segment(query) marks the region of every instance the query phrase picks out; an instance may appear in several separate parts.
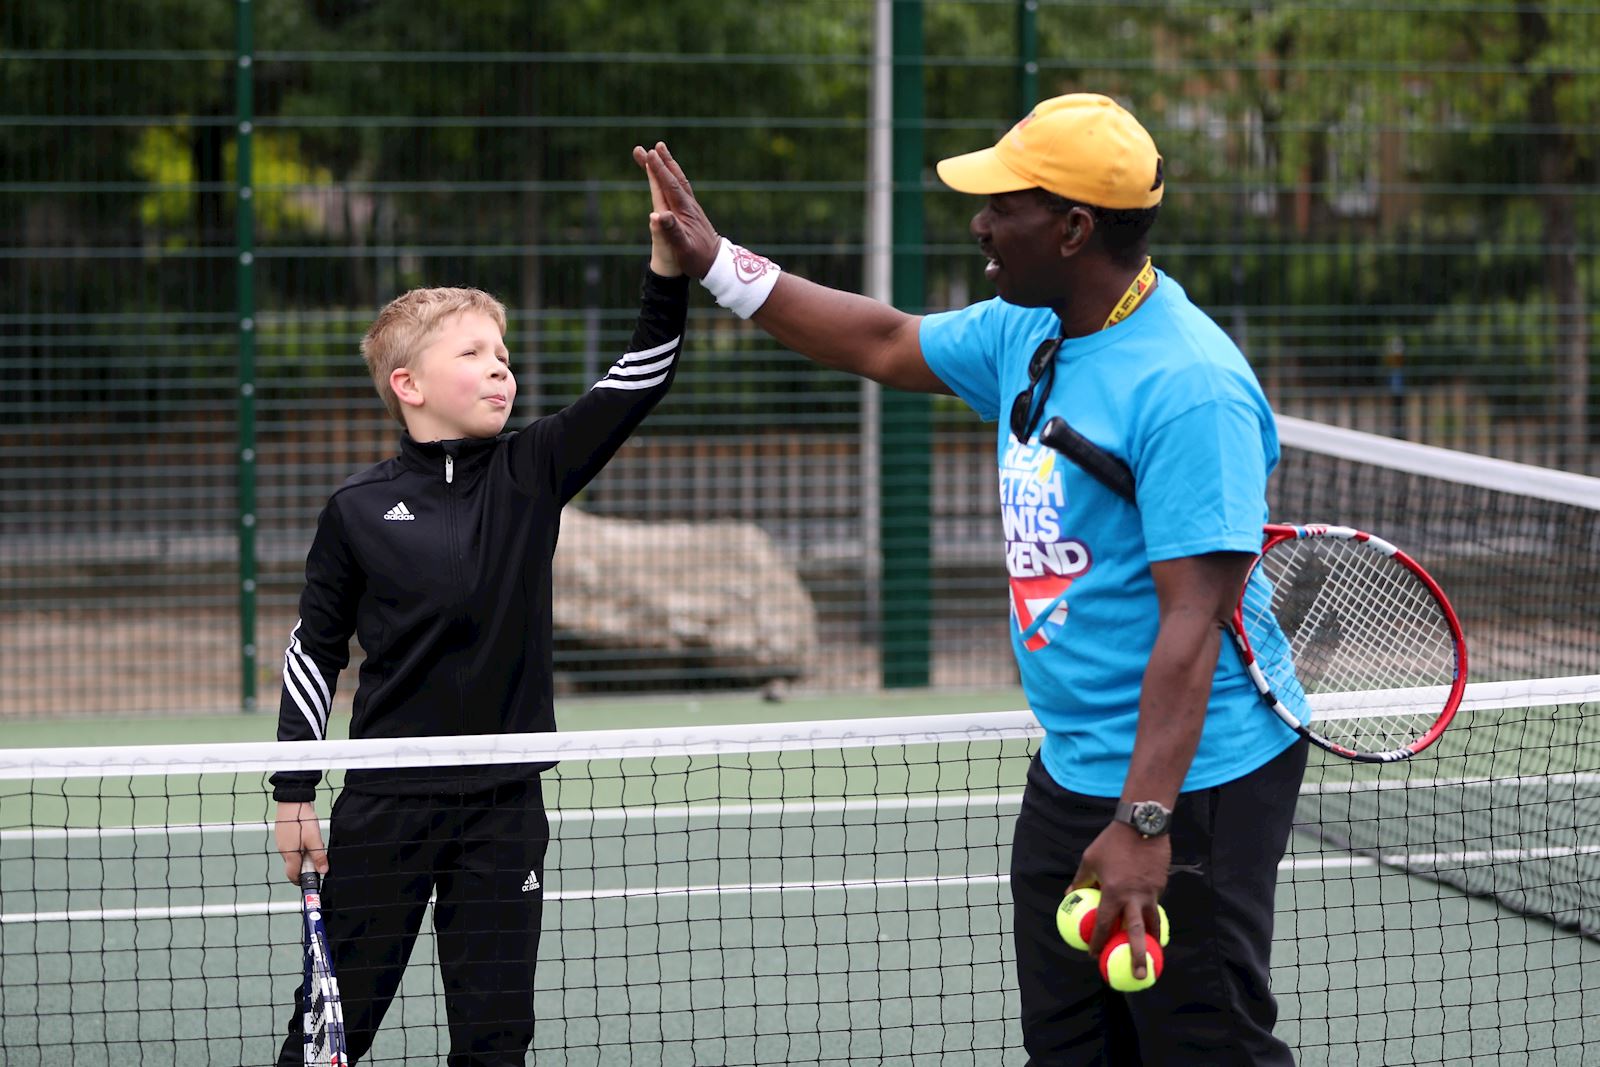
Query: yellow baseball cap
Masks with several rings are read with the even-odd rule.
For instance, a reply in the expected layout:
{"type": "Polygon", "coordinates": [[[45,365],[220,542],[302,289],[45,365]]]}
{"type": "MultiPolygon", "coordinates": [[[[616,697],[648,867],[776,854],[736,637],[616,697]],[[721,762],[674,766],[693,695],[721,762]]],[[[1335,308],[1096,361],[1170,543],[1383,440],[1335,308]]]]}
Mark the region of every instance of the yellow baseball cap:
{"type": "Polygon", "coordinates": [[[950,187],[961,192],[985,195],[1038,188],[1087,204],[1112,209],[1145,209],[1160,204],[1164,191],[1163,162],[1150,135],[1130,113],[1105,95],[1081,93],[1058,96],[1041,102],[993,147],[943,160],[937,164],[937,174],[950,187]]]}

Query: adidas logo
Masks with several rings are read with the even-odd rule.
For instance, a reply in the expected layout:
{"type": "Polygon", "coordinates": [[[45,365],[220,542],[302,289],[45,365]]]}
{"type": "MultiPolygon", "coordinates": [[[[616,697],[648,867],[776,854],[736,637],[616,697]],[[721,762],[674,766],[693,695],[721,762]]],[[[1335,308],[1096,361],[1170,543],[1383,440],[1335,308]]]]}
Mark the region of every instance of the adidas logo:
{"type": "Polygon", "coordinates": [[[415,518],[414,514],[410,512],[403,501],[393,506],[384,516],[384,520],[395,521],[413,521],[415,518]]]}
{"type": "Polygon", "coordinates": [[[531,870],[522,886],[522,893],[531,892],[541,888],[541,884],[535,871],[531,870]]]}

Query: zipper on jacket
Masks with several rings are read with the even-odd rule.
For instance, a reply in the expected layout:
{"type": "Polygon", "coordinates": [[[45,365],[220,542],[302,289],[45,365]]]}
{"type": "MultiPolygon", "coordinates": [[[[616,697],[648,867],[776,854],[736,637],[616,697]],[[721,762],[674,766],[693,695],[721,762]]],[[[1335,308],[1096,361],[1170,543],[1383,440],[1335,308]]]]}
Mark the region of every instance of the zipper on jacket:
{"type": "MultiPolygon", "coordinates": [[[[446,541],[449,571],[458,590],[463,582],[461,570],[460,532],[457,527],[458,510],[455,493],[451,490],[446,493],[446,541]]],[[[453,681],[457,698],[457,722],[466,722],[465,685],[461,670],[458,665],[453,681]]],[[[445,458],[445,479],[447,486],[453,485],[454,467],[454,457],[446,451],[445,458]]]]}

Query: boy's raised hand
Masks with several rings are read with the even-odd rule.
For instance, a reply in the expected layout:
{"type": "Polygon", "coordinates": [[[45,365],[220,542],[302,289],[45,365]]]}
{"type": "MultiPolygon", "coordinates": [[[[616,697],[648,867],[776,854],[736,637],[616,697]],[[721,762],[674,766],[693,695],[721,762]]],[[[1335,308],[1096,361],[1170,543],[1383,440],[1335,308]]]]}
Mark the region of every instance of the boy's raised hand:
{"type": "Polygon", "coordinates": [[[663,142],[658,142],[651,150],[636,146],[633,153],[635,161],[646,173],[650,182],[654,210],[651,215],[653,262],[658,241],[664,241],[674,258],[675,273],[686,272],[697,279],[705,277],[716,257],[721,239],[695,198],[688,179],[663,142]]]}
{"type": "Polygon", "coordinates": [[[633,151],[634,158],[646,171],[651,195],[652,209],[649,219],[651,238],[650,270],[661,277],[677,277],[683,273],[673,245],[666,235],[662,220],[666,207],[664,195],[656,175],[642,162],[646,150],[636,145],[633,151]]]}

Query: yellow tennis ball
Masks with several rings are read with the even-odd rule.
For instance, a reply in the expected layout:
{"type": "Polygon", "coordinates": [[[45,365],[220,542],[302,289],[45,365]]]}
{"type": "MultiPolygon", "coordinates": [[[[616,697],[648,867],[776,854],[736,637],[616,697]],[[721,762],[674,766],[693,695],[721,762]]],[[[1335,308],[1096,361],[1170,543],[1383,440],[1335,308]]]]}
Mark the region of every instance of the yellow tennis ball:
{"type": "Polygon", "coordinates": [[[1167,914],[1162,906],[1158,905],[1157,910],[1159,924],[1158,937],[1159,945],[1164,948],[1168,945],[1170,936],[1170,927],[1167,914]]]}
{"type": "Polygon", "coordinates": [[[1066,894],[1058,908],[1056,920],[1059,934],[1069,946],[1080,951],[1087,951],[1089,937],[1092,933],[1101,896],[1100,891],[1093,887],[1083,887],[1066,894]]]}
{"type": "Polygon", "coordinates": [[[1163,956],[1160,946],[1147,939],[1145,976],[1142,980],[1134,977],[1132,949],[1126,933],[1118,933],[1109,940],[1100,958],[1100,968],[1103,977],[1112,988],[1120,992],[1136,992],[1153,986],[1161,973],[1163,965],[1163,956]]]}

